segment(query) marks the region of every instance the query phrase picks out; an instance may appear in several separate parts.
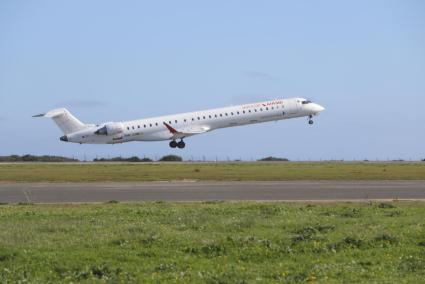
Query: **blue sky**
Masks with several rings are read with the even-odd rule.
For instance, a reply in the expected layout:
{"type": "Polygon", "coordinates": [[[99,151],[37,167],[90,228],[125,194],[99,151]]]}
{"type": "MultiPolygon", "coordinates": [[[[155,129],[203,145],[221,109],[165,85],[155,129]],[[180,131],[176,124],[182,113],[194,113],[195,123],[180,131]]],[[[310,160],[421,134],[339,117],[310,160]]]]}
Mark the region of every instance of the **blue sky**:
{"type": "Polygon", "coordinates": [[[129,155],[156,157],[176,152],[186,158],[254,159],[272,155],[296,159],[425,159],[425,1],[222,1],[0,1],[0,155],[34,153],[85,157],[129,155]],[[311,128],[305,119],[300,119],[221,130],[185,140],[188,148],[181,150],[170,150],[167,142],[128,143],[121,145],[76,145],[59,142],[60,131],[51,121],[34,119],[30,116],[63,105],[84,122],[118,121],[225,106],[281,97],[306,97],[324,105],[326,109],[311,128]]]}

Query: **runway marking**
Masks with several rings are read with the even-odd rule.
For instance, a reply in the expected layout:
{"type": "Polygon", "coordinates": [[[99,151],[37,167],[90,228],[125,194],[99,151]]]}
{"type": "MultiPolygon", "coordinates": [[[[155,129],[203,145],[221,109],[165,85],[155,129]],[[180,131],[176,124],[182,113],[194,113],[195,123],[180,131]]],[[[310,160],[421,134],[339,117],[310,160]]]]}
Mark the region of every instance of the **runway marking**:
{"type": "Polygon", "coordinates": [[[27,202],[30,203],[31,203],[31,200],[26,190],[27,189],[22,189],[22,193],[23,192],[27,202]]]}

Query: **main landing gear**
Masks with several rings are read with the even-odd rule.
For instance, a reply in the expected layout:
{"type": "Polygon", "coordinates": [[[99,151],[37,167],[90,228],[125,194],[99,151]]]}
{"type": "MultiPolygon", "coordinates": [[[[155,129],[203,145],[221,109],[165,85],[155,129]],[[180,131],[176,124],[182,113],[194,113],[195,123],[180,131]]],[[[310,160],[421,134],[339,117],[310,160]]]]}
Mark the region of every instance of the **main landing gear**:
{"type": "Polygon", "coordinates": [[[313,116],[311,114],[308,119],[308,121],[309,125],[313,125],[314,123],[313,119],[312,121],[313,116]]]}
{"type": "Polygon", "coordinates": [[[182,140],[178,142],[177,142],[174,140],[172,140],[169,144],[170,147],[173,148],[177,148],[181,149],[185,148],[185,142],[182,140]]]}

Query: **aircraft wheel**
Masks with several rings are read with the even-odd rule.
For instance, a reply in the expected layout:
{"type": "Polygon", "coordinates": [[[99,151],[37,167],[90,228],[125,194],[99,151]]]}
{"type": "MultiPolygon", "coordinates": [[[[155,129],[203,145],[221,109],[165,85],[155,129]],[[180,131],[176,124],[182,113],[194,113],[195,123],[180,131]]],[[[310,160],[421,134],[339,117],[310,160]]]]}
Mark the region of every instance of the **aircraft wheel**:
{"type": "Polygon", "coordinates": [[[313,120],[309,120],[309,124],[312,125],[314,124],[314,121],[313,120]]]}
{"type": "Polygon", "coordinates": [[[175,140],[172,140],[169,144],[169,145],[171,148],[175,148],[179,145],[178,144],[175,140]]]}
{"type": "Polygon", "coordinates": [[[183,141],[181,141],[177,143],[178,148],[182,149],[185,148],[185,142],[183,141]]]}

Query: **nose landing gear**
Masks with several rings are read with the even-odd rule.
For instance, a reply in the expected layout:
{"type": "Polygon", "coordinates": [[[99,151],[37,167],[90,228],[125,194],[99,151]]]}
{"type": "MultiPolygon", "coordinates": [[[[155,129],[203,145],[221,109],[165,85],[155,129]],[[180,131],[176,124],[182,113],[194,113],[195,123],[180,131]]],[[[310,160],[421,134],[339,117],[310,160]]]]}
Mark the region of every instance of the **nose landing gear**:
{"type": "Polygon", "coordinates": [[[177,148],[181,149],[185,148],[185,142],[182,140],[178,142],[177,142],[174,140],[172,140],[169,144],[170,147],[173,148],[177,148]]]}
{"type": "Polygon", "coordinates": [[[313,116],[311,114],[308,119],[308,121],[309,125],[313,125],[314,123],[313,118],[312,120],[313,116]]]}

